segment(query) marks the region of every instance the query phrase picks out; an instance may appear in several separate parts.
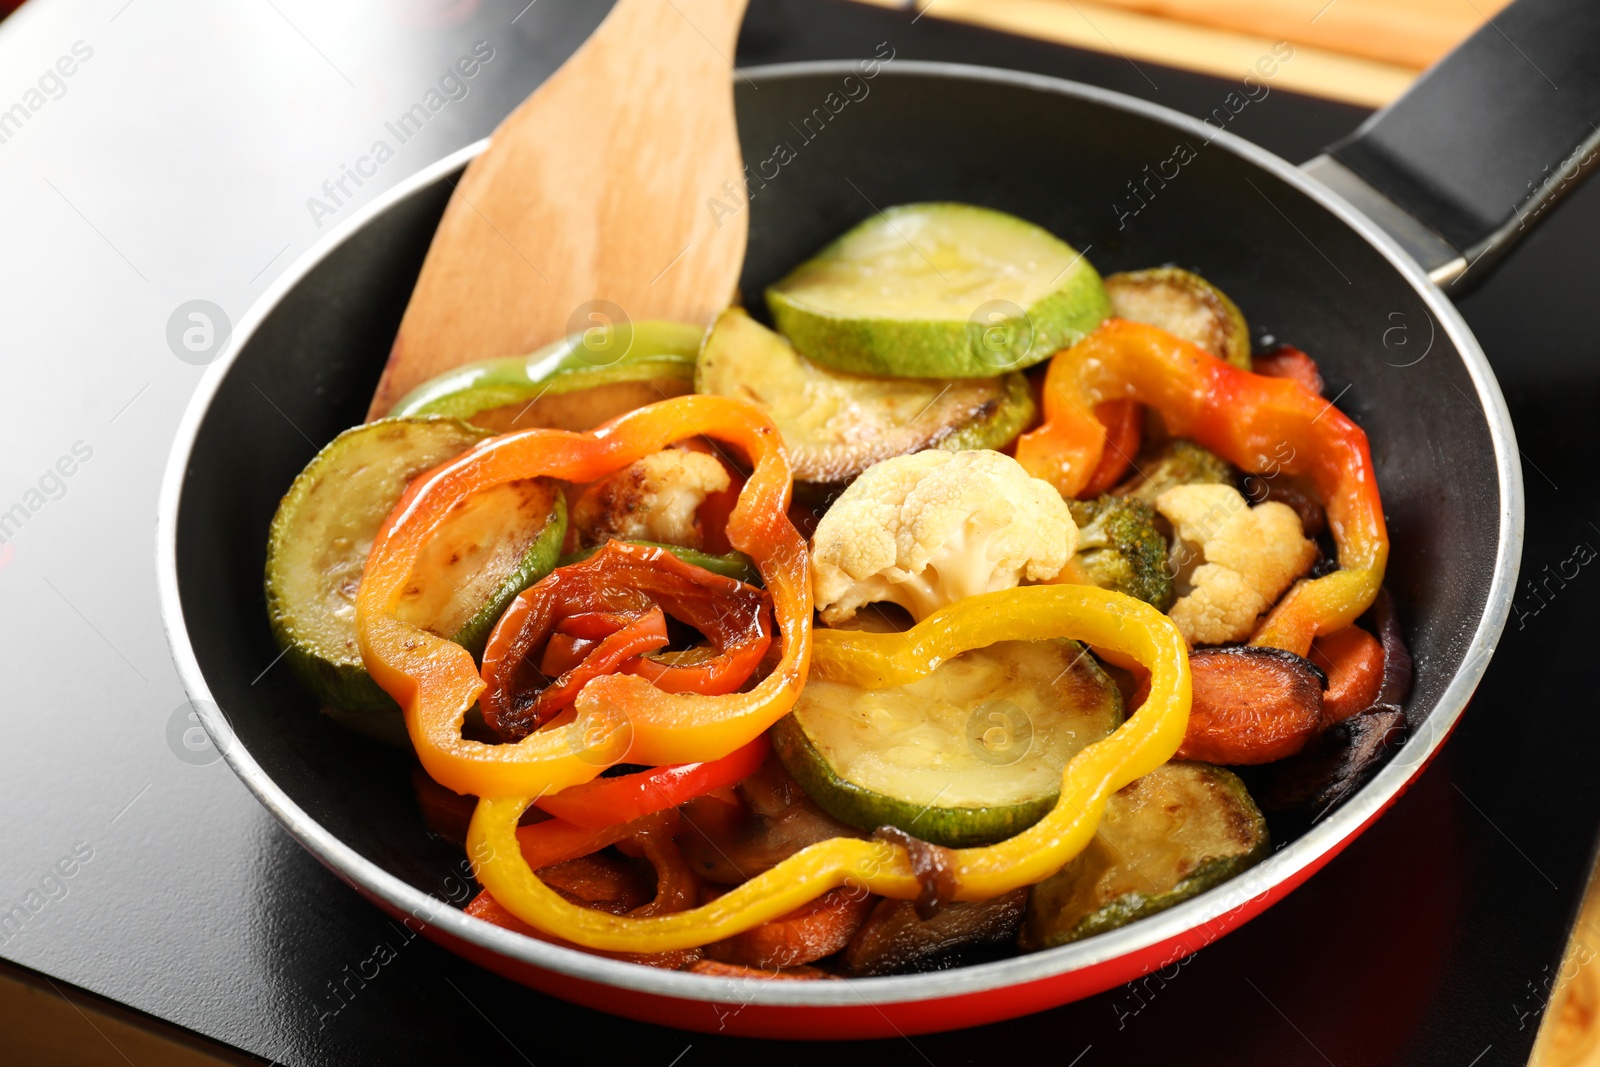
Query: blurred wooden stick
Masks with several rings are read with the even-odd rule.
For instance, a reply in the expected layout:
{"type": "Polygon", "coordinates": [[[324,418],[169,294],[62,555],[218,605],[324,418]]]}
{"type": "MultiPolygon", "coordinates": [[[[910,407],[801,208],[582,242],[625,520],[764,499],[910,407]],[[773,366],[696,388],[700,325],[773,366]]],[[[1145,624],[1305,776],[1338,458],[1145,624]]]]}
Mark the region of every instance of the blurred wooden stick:
{"type": "Polygon", "coordinates": [[[1458,0],[1097,0],[1101,4],[1184,22],[1257,34],[1419,70],[1434,63],[1505,6],[1510,0],[1476,0],[1471,4],[1458,0]]]}
{"type": "Polygon", "coordinates": [[[880,6],[918,8],[928,16],[967,22],[1124,57],[1134,64],[1146,61],[1238,79],[1280,40],[1294,45],[1294,59],[1280,67],[1272,86],[1369,106],[1382,106],[1400,95],[1421,72],[1505,6],[1510,0],[1222,0],[860,0],[880,6]]]}
{"type": "MultiPolygon", "coordinates": [[[[928,16],[964,21],[1051,40],[1081,48],[1120,55],[1136,68],[1143,62],[1153,62],[1239,81],[1283,38],[1196,25],[1086,0],[934,0],[921,6],[928,16]]],[[[1271,86],[1377,107],[1400,95],[1416,76],[1416,69],[1296,44],[1292,60],[1281,64],[1270,82],[1271,86]]],[[[1153,86],[1157,80],[1141,70],[1153,86]]]]}

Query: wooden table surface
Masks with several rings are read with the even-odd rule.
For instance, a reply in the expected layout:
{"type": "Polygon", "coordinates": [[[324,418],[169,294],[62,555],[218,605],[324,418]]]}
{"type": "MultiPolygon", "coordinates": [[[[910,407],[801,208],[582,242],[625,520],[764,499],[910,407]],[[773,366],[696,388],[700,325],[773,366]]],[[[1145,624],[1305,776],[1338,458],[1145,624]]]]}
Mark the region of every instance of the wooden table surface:
{"type": "Polygon", "coordinates": [[[1222,76],[1236,76],[1276,41],[1289,41],[1295,48],[1294,63],[1285,65],[1276,83],[1295,91],[1375,107],[1397,98],[1416,76],[1504,7],[1510,0],[911,0],[864,0],[892,7],[914,6],[934,17],[966,21],[1075,46],[1222,76]]]}

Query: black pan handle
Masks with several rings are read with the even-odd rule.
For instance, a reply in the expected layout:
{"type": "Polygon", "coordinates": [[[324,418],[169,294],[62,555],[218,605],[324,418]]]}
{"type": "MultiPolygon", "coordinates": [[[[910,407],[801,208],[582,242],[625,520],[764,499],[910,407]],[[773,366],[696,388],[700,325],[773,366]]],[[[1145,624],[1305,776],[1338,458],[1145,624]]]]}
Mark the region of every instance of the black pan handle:
{"type": "Polygon", "coordinates": [[[1590,172],[1600,150],[1600,0],[1516,0],[1422,76],[1408,92],[1302,168],[1360,207],[1413,255],[1436,282],[1454,292],[1476,283],[1488,268],[1590,172]]]}

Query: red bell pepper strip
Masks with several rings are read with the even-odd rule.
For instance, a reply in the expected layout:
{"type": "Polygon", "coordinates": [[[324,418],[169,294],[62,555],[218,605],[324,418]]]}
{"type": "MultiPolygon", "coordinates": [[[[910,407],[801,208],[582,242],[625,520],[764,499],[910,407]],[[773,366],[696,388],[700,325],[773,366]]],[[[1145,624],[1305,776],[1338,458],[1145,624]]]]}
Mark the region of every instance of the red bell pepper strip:
{"type": "Polygon", "coordinates": [[[1378,700],[1384,676],[1385,652],[1379,640],[1359,627],[1352,626],[1331,634],[1318,637],[1313,643],[1309,658],[1325,671],[1328,683],[1323,702],[1322,726],[1326,727],[1364,711],[1378,700]]]}
{"type": "Polygon", "coordinates": [[[1122,481],[1140,448],[1142,440],[1144,412],[1143,406],[1132,400],[1108,400],[1096,406],[1093,416],[1106,428],[1107,440],[1099,462],[1081,493],[1082,497],[1094,497],[1106,492],[1122,481]]]}
{"type": "Polygon", "coordinates": [[[618,842],[634,833],[639,828],[626,823],[613,824],[598,828],[577,825],[558,818],[553,818],[518,828],[516,834],[524,860],[535,870],[589,855],[618,842]]]}
{"type": "Polygon", "coordinates": [[[620,823],[627,823],[664,809],[677,806],[721,787],[741,782],[759,767],[771,749],[765,734],[746,746],[716,761],[661,767],[629,775],[597,779],[536,801],[538,807],[557,819],[577,827],[599,830],[620,823]]]}
{"type": "Polygon", "coordinates": [[[561,713],[592,678],[624,671],[643,677],[664,691],[715,695],[736,691],[752,674],[771,644],[770,599],[763,590],[688,564],[665,549],[610,540],[588,559],[557,569],[518,596],[493,629],[483,657],[482,676],[487,687],[481,699],[486,722],[509,740],[517,740],[561,713]],[[607,626],[618,626],[575,666],[553,681],[530,665],[554,632],[563,631],[589,641],[601,636],[607,626]],[[665,661],[638,658],[667,644],[664,611],[707,635],[718,654],[665,661]]]}

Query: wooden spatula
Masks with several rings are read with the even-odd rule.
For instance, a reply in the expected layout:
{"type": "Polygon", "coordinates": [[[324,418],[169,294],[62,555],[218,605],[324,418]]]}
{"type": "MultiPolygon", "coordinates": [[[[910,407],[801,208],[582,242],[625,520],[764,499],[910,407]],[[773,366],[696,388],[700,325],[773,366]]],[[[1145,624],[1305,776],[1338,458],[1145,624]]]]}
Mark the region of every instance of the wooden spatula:
{"type": "Polygon", "coordinates": [[[742,165],[733,112],[731,59],[746,0],[619,0],[592,37],[494,131],[489,148],[467,166],[433,239],[368,414],[380,417],[417,384],[470,361],[525,354],[568,333],[608,324],[619,317],[707,323],[734,295],[746,245],[748,219],[742,210],[729,214],[726,205],[743,203],[742,165]]]}

